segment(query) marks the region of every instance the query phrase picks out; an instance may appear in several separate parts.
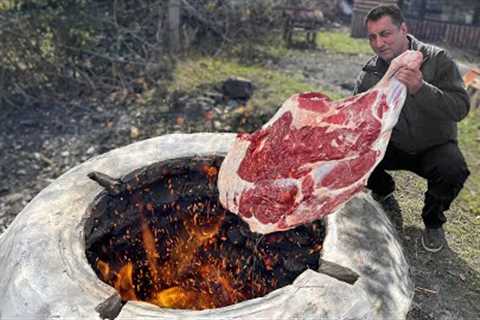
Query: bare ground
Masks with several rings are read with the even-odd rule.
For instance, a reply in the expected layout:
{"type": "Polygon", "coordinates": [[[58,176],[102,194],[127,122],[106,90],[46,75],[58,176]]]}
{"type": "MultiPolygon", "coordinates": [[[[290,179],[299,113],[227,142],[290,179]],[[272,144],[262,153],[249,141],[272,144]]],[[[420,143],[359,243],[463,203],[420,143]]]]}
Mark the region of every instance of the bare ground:
{"type": "MultiPolygon", "coordinates": [[[[202,102],[195,97],[176,97],[154,107],[126,106],[119,105],[106,107],[79,105],[67,108],[60,106],[21,106],[4,110],[0,115],[0,149],[2,153],[0,160],[0,233],[10,224],[16,215],[35,195],[63,172],[93,156],[138,140],[173,132],[225,131],[238,129],[237,118],[228,116],[229,107],[211,97],[202,97],[202,102]],[[188,109],[189,101],[191,105],[214,111],[216,121],[206,122],[203,116],[188,109]],[[179,116],[185,120],[179,121],[179,116]]],[[[397,178],[398,189],[395,194],[399,206],[389,210],[393,217],[398,217],[402,213],[404,224],[400,233],[406,253],[412,267],[412,272],[416,285],[414,300],[407,319],[477,319],[480,314],[480,277],[478,262],[478,258],[468,262],[459,254],[458,249],[447,248],[438,254],[425,253],[418,241],[422,226],[419,216],[425,186],[419,178],[407,173],[398,173],[397,178]]],[[[368,57],[364,56],[331,54],[321,49],[311,50],[293,50],[272,67],[287,73],[302,73],[306,81],[320,87],[327,87],[348,94],[352,88],[355,76],[368,57]]],[[[252,130],[260,125],[255,119],[247,120],[247,129],[252,130]]],[[[449,240],[458,248],[462,245],[461,241],[447,234],[449,240]]],[[[455,219],[459,207],[455,206],[449,212],[450,219],[455,219]]]]}

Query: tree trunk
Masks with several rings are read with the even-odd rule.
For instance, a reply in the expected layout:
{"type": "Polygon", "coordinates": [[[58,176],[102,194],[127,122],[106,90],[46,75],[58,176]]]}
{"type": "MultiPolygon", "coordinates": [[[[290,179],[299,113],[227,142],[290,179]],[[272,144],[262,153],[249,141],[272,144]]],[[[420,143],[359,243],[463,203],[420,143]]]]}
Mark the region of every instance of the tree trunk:
{"type": "Polygon", "coordinates": [[[169,49],[171,54],[175,54],[179,50],[180,44],[179,34],[180,20],[180,4],[181,0],[169,0],[168,7],[168,19],[169,41],[169,49]]]}

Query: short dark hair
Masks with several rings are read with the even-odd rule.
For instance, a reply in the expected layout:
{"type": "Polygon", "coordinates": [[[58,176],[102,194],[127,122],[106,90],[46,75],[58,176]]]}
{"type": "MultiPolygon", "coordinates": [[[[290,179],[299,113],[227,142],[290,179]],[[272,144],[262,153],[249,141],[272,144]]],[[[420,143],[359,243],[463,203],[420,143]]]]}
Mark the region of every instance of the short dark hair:
{"type": "Polygon", "coordinates": [[[377,21],[381,18],[385,16],[390,16],[393,23],[399,27],[405,20],[405,19],[400,9],[397,5],[379,5],[370,10],[366,17],[364,21],[365,25],[370,21],[377,21]]]}

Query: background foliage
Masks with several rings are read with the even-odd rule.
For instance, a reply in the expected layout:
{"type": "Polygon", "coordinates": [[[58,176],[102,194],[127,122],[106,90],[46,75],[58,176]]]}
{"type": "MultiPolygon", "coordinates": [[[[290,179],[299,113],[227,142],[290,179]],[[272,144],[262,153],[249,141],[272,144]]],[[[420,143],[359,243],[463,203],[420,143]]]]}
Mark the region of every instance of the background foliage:
{"type": "MultiPolygon", "coordinates": [[[[72,102],[88,99],[102,100],[121,95],[125,96],[143,92],[154,86],[158,88],[169,78],[175,67],[175,56],[170,53],[168,41],[168,0],[116,0],[112,1],[92,0],[9,0],[0,2],[0,91],[1,104],[28,104],[53,101],[72,102]]],[[[264,36],[281,25],[280,11],[274,9],[274,2],[278,7],[283,1],[230,1],[212,0],[178,1],[181,5],[180,34],[181,38],[179,54],[194,47],[198,50],[216,52],[233,43],[245,41],[258,41],[264,36]]]]}

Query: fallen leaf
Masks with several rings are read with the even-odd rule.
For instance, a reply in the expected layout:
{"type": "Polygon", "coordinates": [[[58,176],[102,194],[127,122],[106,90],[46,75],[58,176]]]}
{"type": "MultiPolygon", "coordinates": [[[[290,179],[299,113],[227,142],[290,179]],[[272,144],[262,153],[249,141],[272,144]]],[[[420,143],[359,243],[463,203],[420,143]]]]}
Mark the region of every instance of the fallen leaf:
{"type": "Polygon", "coordinates": [[[136,127],[131,127],[130,132],[130,137],[133,139],[135,139],[139,137],[140,135],[140,130],[136,127]]]}

